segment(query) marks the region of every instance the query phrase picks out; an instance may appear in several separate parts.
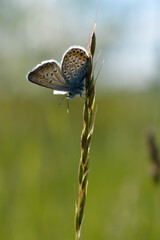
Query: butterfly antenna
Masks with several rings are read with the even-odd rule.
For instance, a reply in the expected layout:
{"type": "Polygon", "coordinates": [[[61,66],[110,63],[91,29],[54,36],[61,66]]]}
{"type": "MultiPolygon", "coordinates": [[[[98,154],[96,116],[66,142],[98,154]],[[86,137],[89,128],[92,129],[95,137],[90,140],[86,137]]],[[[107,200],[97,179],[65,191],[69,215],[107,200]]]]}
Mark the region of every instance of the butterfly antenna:
{"type": "Polygon", "coordinates": [[[86,42],[87,46],[86,48],[88,53],[89,51],[89,47],[91,40],[91,20],[90,22],[90,29],[88,38],[86,42]]]}
{"type": "Polygon", "coordinates": [[[64,95],[63,97],[59,104],[58,103],[59,107],[62,103],[65,97],[64,95]]]}
{"type": "Polygon", "coordinates": [[[69,100],[67,98],[67,114],[69,114],[69,100]]]}
{"type": "Polygon", "coordinates": [[[99,69],[97,75],[95,79],[95,83],[99,75],[101,70],[104,63],[104,60],[103,60],[99,69]]]}

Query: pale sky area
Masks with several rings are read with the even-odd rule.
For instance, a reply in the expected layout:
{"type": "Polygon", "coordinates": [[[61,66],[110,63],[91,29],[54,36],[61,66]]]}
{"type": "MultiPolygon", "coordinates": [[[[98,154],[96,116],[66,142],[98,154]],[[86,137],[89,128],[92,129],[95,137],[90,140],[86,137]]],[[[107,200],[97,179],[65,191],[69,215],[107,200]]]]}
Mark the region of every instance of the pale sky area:
{"type": "MultiPolygon", "coordinates": [[[[0,39],[1,53],[0,60],[1,64],[0,71],[2,82],[5,76],[8,78],[8,82],[12,87],[16,89],[15,82],[21,88],[23,72],[25,73],[41,61],[52,58],[60,62],[63,54],[71,45],[80,45],[86,47],[89,36],[94,24],[96,12],[96,0],[87,1],[81,0],[77,1],[71,0],[37,0],[33,1],[29,0],[6,0],[0,2],[0,39]],[[10,74],[6,72],[5,68],[8,63],[12,65],[10,74]],[[16,78],[17,74],[21,74],[21,77],[16,78]],[[13,78],[18,79],[13,82],[13,78]]],[[[155,0],[98,0],[97,37],[97,54],[101,49],[101,54],[97,66],[97,70],[101,64],[102,60],[105,60],[99,77],[98,84],[99,86],[142,89],[147,87],[152,84],[154,80],[160,81],[159,74],[160,56],[160,3],[155,0]]],[[[5,86],[7,79],[3,85],[1,86],[5,86]]]]}

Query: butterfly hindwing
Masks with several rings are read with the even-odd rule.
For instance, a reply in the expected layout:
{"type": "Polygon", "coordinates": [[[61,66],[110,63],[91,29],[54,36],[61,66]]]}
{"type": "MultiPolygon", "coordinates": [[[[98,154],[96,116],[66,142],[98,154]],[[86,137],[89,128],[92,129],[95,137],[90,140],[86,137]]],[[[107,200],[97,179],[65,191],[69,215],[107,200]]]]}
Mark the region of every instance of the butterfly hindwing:
{"type": "Polygon", "coordinates": [[[84,79],[87,73],[88,69],[88,61],[89,57],[87,52],[86,51],[86,50],[81,47],[72,47],[65,53],[62,59],[61,67],[62,69],[62,73],[64,78],[68,84],[70,86],[79,85],[84,79]]]}
{"type": "Polygon", "coordinates": [[[56,90],[66,91],[68,90],[68,86],[63,76],[60,68],[56,61],[52,60],[48,60],[48,61],[43,62],[35,67],[35,68],[28,73],[27,78],[29,81],[38,85],[56,90]]]}

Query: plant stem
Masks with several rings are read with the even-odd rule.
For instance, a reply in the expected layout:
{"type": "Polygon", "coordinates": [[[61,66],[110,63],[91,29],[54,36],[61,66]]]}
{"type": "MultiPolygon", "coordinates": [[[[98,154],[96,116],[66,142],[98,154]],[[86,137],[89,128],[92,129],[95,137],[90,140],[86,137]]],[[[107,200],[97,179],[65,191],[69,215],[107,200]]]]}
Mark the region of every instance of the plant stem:
{"type": "Polygon", "coordinates": [[[79,192],[78,197],[78,201],[76,205],[75,214],[75,240],[79,240],[80,239],[82,223],[84,214],[84,209],[87,196],[88,179],[89,167],[89,155],[91,143],[91,138],[93,134],[95,118],[96,112],[94,115],[95,97],[95,83],[92,68],[93,70],[93,60],[95,49],[96,44],[95,27],[91,39],[90,48],[88,49],[89,53],[89,71],[86,77],[86,95],[83,112],[83,126],[81,138],[81,154],[79,167],[78,176],[79,192]]]}

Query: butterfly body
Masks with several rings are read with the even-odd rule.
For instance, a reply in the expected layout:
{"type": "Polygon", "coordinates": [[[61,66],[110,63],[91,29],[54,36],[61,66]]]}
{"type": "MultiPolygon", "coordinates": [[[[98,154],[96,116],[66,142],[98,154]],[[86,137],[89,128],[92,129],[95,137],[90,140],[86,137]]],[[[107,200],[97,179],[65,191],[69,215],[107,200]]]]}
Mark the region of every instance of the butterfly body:
{"type": "Polygon", "coordinates": [[[75,46],[68,49],[64,54],[62,58],[61,65],[56,61],[54,60],[49,60],[45,61],[38,65],[29,72],[27,76],[27,79],[31,82],[44,87],[52,89],[54,94],[66,94],[67,99],[68,98],[72,98],[77,95],[78,95],[82,96],[85,89],[85,78],[88,72],[88,62],[89,56],[87,52],[84,48],[78,46],[78,47],[75,46]]]}

